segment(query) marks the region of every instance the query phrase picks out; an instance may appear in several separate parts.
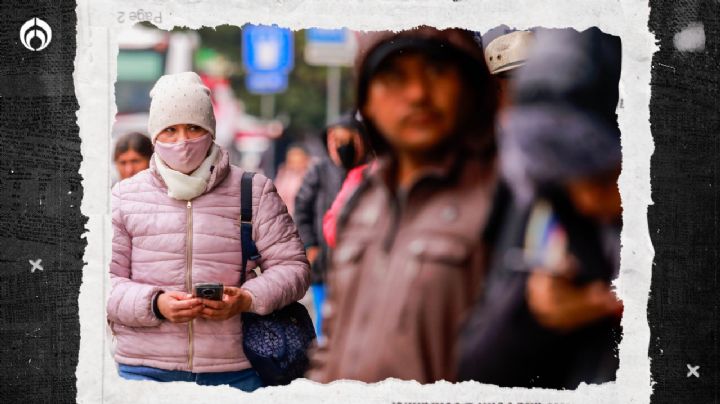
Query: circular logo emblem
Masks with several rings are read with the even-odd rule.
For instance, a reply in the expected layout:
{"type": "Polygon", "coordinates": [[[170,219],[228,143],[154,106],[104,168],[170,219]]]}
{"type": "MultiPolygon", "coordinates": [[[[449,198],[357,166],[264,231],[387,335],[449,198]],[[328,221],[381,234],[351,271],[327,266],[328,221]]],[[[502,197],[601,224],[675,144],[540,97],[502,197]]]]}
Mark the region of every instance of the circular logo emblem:
{"type": "Polygon", "coordinates": [[[52,40],[52,31],[49,25],[41,19],[37,18],[32,18],[23,24],[20,30],[20,39],[22,44],[28,49],[32,51],[40,51],[46,48],[52,40]]]}

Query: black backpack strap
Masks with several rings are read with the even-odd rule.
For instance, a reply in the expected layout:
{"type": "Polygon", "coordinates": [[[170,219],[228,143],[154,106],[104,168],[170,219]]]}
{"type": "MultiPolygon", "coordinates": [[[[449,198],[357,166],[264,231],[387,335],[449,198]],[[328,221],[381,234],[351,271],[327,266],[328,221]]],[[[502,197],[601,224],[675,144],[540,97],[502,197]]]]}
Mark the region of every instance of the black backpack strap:
{"type": "Polygon", "coordinates": [[[255,173],[251,172],[244,172],[241,179],[241,192],[240,196],[241,218],[240,229],[242,256],[241,284],[245,284],[247,264],[248,260],[256,260],[261,257],[252,237],[252,183],[255,173]]]}
{"type": "Polygon", "coordinates": [[[497,185],[493,196],[492,203],[486,224],[482,232],[482,238],[484,242],[491,246],[497,245],[502,231],[506,228],[508,220],[508,215],[515,212],[510,211],[515,208],[514,198],[509,186],[504,180],[500,180],[497,185]]]}

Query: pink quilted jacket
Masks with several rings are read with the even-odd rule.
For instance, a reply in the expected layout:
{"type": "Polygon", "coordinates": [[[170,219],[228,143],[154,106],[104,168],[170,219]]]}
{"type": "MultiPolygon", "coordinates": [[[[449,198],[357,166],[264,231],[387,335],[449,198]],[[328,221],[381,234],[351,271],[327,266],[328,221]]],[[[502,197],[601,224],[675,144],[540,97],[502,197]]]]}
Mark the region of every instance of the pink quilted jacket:
{"type": "MultiPolygon", "coordinates": [[[[214,169],[205,193],[188,202],[167,197],[167,188],[154,166],[115,185],[112,190],[113,249],[110,268],[111,290],[107,305],[108,322],[116,339],[115,360],[121,364],[149,366],[169,370],[191,371],[196,373],[234,371],[251,368],[242,350],[241,315],[221,322],[199,318],[187,323],[177,324],[157,319],[151,309],[152,298],[161,290],[190,291],[193,283],[220,282],[226,285],[239,286],[241,269],[240,216],[240,181],[243,170],[229,164],[227,152],[223,151],[221,161],[214,169]]],[[[293,222],[270,180],[261,175],[255,175],[253,182],[253,237],[262,257],[255,263],[249,262],[247,280],[243,287],[253,295],[252,312],[265,315],[303,297],[309,285],[310,274],[302,243],[293,222]],[[263,274],[258,277],[252,270],[257,264],[263,274]]]]}

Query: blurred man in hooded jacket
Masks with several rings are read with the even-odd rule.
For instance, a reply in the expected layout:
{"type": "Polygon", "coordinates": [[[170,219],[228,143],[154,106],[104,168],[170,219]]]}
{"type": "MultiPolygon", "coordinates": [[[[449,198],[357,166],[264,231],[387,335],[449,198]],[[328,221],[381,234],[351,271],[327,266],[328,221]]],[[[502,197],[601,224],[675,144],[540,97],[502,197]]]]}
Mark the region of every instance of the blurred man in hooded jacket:
{"type": "Polygon", "coordinates": [[[480,47],[470,32],[458,29],[438,30],[427,26],[400,32],[376,32],[363,37],[357,63],[357,103],[373,149],[378,157],[376,166],[366,177],[344,207],[336,227],[337,246],[332,255],[332,267],[328,274],[328,300],[324,308],[327,343],[316,352],[309,378],[323,382],[346,378],[373,383],[391,377],[424,383],[457,379],[454,358],[459,326],[480,291],[486,268],[487,251],[481,239],[495,184],[495,166],[494,119],[497,106],[496,93],[480,47]]]}

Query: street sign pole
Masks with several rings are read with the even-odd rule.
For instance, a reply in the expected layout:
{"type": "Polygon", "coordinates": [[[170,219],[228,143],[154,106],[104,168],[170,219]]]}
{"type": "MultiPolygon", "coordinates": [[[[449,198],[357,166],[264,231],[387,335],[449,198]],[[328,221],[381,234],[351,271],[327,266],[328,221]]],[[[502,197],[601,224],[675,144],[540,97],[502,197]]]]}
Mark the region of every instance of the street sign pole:
{"type": "Polygon", "coordinates": [[[261,94],[261,117],[266,120],[273,119],[274,115],[275,103],[275,94],[261,94]]]}
{"type": "Polygon", "coordinates": [[[306,63],[318,66],[326,66],[326,89],[327,93],[326,100],[326,125],[336,122],[340,115],[341,83],[341,66],[352,66],[357,47],[357,42],[354,33],[346,29],[325,29],[311,28],[306,31],[306,42],[304,53],[306,63]]]}
{"type": "Polygon", "coordinates": [[[328,66],[326,71],[327,77],[327,88],[326,121],[326,125],[329,125],[335,122],[339,119],[340,111],[341,81],[341,71],[339,66],[328,66]]]}
{"type": "MultiPolygon", "coordinates": [[[[242,31],[242,57],[244,66],[247,73],[245,84],[249,92],[261,95],[261,117],[268,122],[275,117],[275,93],[284,92],[288,85],[288,74],[292,70],[294,62],[293,37],[292,31],[288,29],[268,26],[260,26],[246,25],[242,31]]],[[[275,175],[275,141],[270,141],[264,164],[266,174],[272,179],[275,175]]]]}
{"type": "MultiPolygon", "coordinates": [[[[261,94],[261,117],[266,120],[273,119],[275,106],[275,94],[261,94]]],[[[267,161],[265,165],[265,174],[272,178],[274,178],[276,174],[274,169],[275,167],[275,157],[276,149],[275,142],[271,141],[268,147],[268,151],[266,157],[267,161]]]]}

